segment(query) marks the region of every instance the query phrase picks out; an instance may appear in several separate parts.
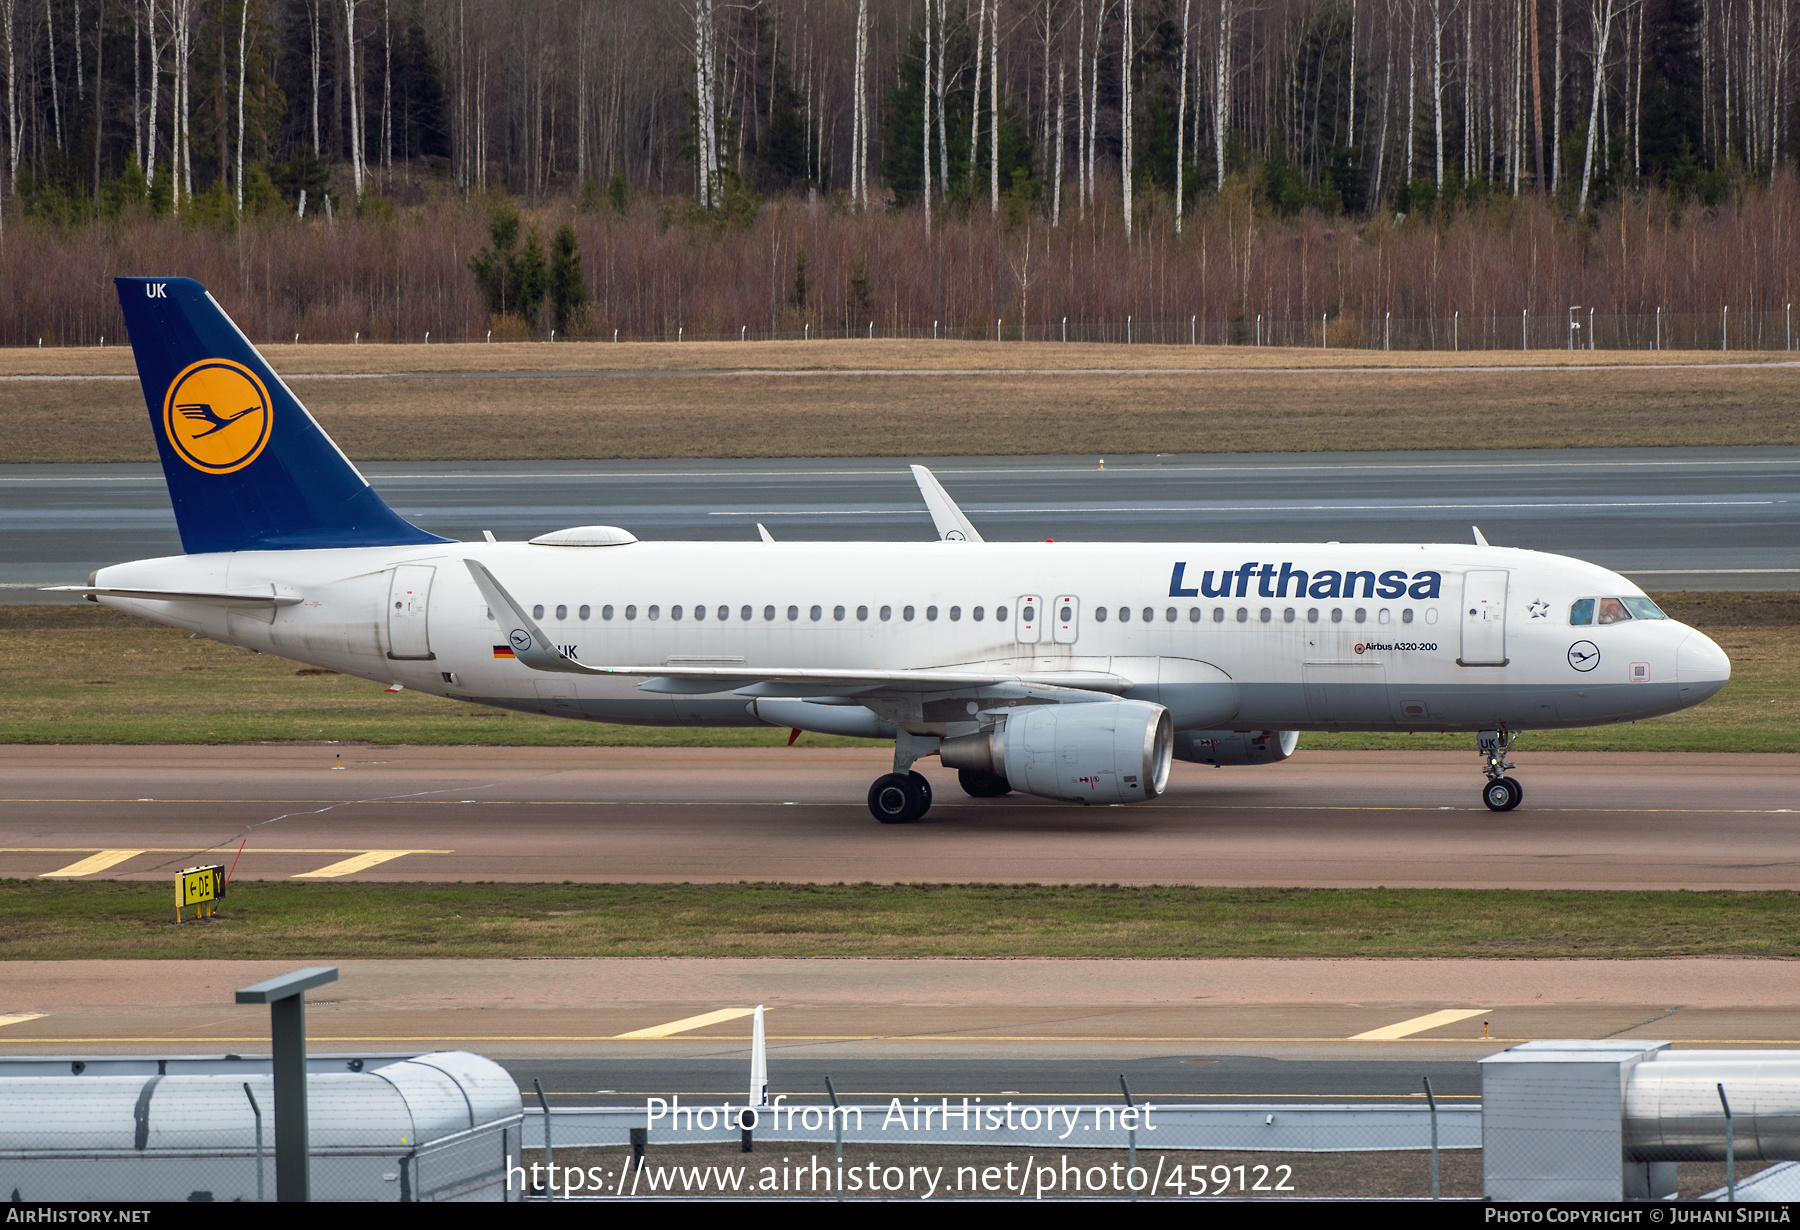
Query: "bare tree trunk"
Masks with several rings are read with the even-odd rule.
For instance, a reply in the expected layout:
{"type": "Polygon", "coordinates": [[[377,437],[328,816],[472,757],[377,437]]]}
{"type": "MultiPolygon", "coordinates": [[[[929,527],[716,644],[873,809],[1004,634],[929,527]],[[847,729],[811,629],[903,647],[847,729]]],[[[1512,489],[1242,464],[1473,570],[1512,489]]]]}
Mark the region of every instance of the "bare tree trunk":
{"type": "Polygon", "coordinates": [[[1595,36],[1593,80],[1588,127],[1578,208],[1578,212],[1586,212],[1590,188],[1591,176],[1598,130],[1601,95],[1604,83],[1604,69],[1606,52],[1614,13],[1614,0],[1596,0],[1601,10],[1593,24],[1595,36]]]}
{"type": "Polygon", "coordinates": [[[97,202],[100,194],[104,129],[104,56],[105,0],[98,0],[96,20],[95,96],[94,101],[94,195],[97,202]]]}
{"type": "Polygon", "coordinates": [[[1436,192],[1442,193],[1444,176],[1443,155],[1443,65],[1442,42],[1443,20],[1443,0],[1430,0],[1431,10],[1433,53],[1432,74],[1433,89],[1434,155],[1434,179],[1436,192]]]}
{"type": "Polygon", "coordinates": [[[237,135],[236,158],[236,206],[238,213],[242,212],[244,200],[244,141],[245,127],[247,23],[249,0],[241,0],[240,26],[237,135]]]}
{"type": "Polygon", "coordinates": [[[922,79],[922,175],[925,230],[928,238],[931,232],[933,83],[932,75],[933,59],[933,0],[925,0],[925,25],[923,42],[924,68],[922,79]]]}
{"type": "Polygon", "coordinates": [[[977,27],[978,40],[975,54],[967,174],[967,191],[972,202],[973,197],[979,145],[982,80],[982,71],[985,55],[985,40],[987,28],[987,0],[980,0],[977,27]]]}
{"type": "Polygon", "coordinates": [[[1217,180],[1217,187],[1222,189],[1225,176],[1225,151],[1229,112],[1229,82],[1231,69],[1230,54],[1232,30],[1232,0],[1220,0],[1220,11],[1215,79],[1213,124],[1217,180]]]}
{"type": "Polygon", "coordinates": [[[1085,46],[1085,0],[1081,0],[1078,10],[1077,25],[1078,44],[1076,57],[1077,75],[1077,143],[1078,218],[1085,221],[1088,203],[1086,167],[1087,131],[1085,46]]]}
{"type": "Polygon", "coordinates": [[[1556,29],[1555,33],[1553,75],[1553,119],[1550,143],[1551,147],[1551,175],[1550,186],[1552,194],[1559,190],[1562,176],[1561,142],[1562,130],[1563,60],[1564,26],[1563,0],[1556,0],[1555,11],[1556,29]]]}
{"type": "MultiPolygon", "coordinates": [[[[141,171],[144,165],[143,130],[143,113],[141,67],[142,53],[140,43],[141,12],[143,0],[130,0],[132,7],[133,33],[133,108],[134,152],[137,165],[141,171]]],[[[10,19],[8,19],[7,43],[9,52],[11,42],[10,19]]],[[[10,5],[11,0],[0,0],[5,5],[10,5]]],[[[9,63],[9,81],[11,76],[9,63]]]]}
{"type": "Polygon", "coordinates": [[[866,209],[869,205],[867,175],[868,125],[867,79],[868,71],[868,0],[859,0],[856,33],[855,59],[852,198],[866,209]]]}
{"type": "Polygon", "coordinates": [[[392,48],[390,0],[383,0],[383,38],[384,60],[382,108],[381,118],[382,164],[390,191],[392,176],[392,48]]]}
{"type": "Polygon", "coordinates": [[[1542,195],[1545,188],[1544,166],[1543,161],[1544,137],[1542,118],[1541,77],[1541,63],[1539,45],[1539,25],[1538,0],[1529,0],[1531,86],[1532,96],[1535,182],[1538,193],[1542,195]]]}
{"type": "Polygon", "coordinates": [[[1066,110],[1066,64],[1059,59],[1058,64],[1057,87],[1054,184],[1052,202],[1052,227],[1060,226],[1060,207],[1062,191],[1064,157],[1066,141],[1065,132],[1066,110]]]}
{"type": "Polygon", "coordinates": [[[1177,235],[1182,234],[1184,202],[1184,177],[1186,121],[1188,98],[1189,46],[1189,30],[1191,15],[1191,0],[1183,0],[1183,16],[1180,43],[1181,65],[1177,123],[1175,214],[1175,227],[1177,235]]]}
{"type": "Polygon", "coordinates": [[[935,88],[939,167],[938,188],[940,195],[947,197],[949,180],[948,175],[948,155],[946,87],[947,9],[947,0],[937,0],[936,57],[936,75],[935,88]]]}
{"type": "Polygon", "coordinates": [[[308,7],[311,29],[311,127],[314,154],[322,154],[319,124],[321,61],[320,5],[324,0],[309,0],[308,7]]]}
{"type": "Polygon", "coordinates": [[[153,184],[157,146],[157,118],[160,94],[160,51],[156,35],[156,13],[155,0],[147,0],[149,24],[148,37],[150,63],[148,77],[148,87],[149,105],[146,132],[147,157],[142,166],[147,187],[153,184]]]}
{"type": "Polygon", "coordinates": [[[1133,165],[1132,132],[1133,123],[1132,68],[1134,57],[1134,17],[1133,0],[1123,0],[1121,30],[1121,167],[1124,231],[1127,241],[1131,238],[1133,217],[1133,165]]]}
{"type": "Polygon", "coordinates": [[[1387,0],[1386,65],[1382,97],[1380,135],[1377,146],[1376,170],[1370,199],[1378,201],[1384,198],[1386,159],[1389,146],[1389,123],[1392,112],[1392,92],[1395,58],[1395,44],[1394,33],[1398,0],[1387,0]]]}
{"type": "Polygon", "coordinates": [[[0,22],[4,23],[4,40],[6,63],[8,143],[7,154],[7,184],[9,192],[16,192],[20,149],[19,92],[17,84],[16,55],[14,40],[17,17],[16,0],[0,0],[0,22]]]}
{"type": "Polygon", "coordinates": [[[1410,183],[1414,176],[1416,149],[1416,95],[1417,73],[1416,57],[1417,49],[1417,12],[1418,0],[1409,0],[1408,41],[1408,90],[1407,123],[1404,139],[1406,143],[1405,178],[1410,183]]]}
{"type": "Polygon", "coordinates": [[[52,5],[49,0],[45,0],[46,30],[46,44],[48,56],[49,89],[54,126],[55,143],[58,150],[64,149],[64,141],[59,92],[56,70],[56,51],[54,39],[54,26],[52,5]]]}
{"type": "Polygon", "coordinates": [[[1096,163],[1097,141],[1099,63],[1101,56],[1101,45],[1107,0],[1099,0],[1096,17],[1095,34],[1091,63],[1088,119],[1087,130],[1088,143],[1086,155],[1089,203],[1097,210],[1097,168],[1096,163]]]}
{"type": "MultiPolygon", "coordinates": [[[[998,56],[1000,0],[992,0],[992,26],[989,52],[990,82],[989,96],[990,102],[990,153],[991,213],[997,215],[999,198],[999,183],[998,56]]],[[[979,75],[979,61],[976,68],[979,75]]]]}
{"type": "Polygon", "coordinates": [[[1346,147],[1354,149],[1356,145],[1355,135],[1356,103],[1358,12],[1356,0],[1352,0],[1351,13],[1350,47],[1348,65],[1348,94],[1346,147]]]}
{"type": "Polygon", "coordinates": [[[362,87],[356,61],[357,36],[355,29],[355,16],[359,0],[342,0],[345,23],[345,45],[349,99],[350,149],[355,198],[360,202],[363,195],[364,168],[362,87]]]}

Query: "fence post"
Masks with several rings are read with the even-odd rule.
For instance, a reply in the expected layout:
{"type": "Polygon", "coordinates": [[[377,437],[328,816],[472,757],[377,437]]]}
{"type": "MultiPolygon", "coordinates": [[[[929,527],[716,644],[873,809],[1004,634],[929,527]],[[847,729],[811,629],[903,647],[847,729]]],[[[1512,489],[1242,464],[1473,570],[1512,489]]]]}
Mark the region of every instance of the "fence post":
{"type": "Polygon", "coordinates": [[[1728,321],[1729,305],[1724,305],[1722,309],[1722,334],[1721,347],[1722,351],[1728,351],[1728,321]]]}
{"type": "Polygon", "coordinates": [[[836,1170],[836,1200],[842,1203],[844,1186],[843,1179],[842,1138],[843,1118],[839,1111],[839,1102],[831,1076],[827,1074],[824,1078],[833,1109],[832,1116],[834,1127],[836,1170]]]}
{"type": "Polygon", "coordinates": [[[1453,312],[1453,352],[1459,352],[1459,334],[1460,312],[1458,310],[1453,312]]]}
{"type": "Polygon", "coordinates": [[[1321,320],[1321,349],[1327,349],[1327,330],[1328,314],[1322,313],[1321,320]]]}
{"type": "Polygon", "coordinates": [[[1595,336],[1595,309],[1590,306],[1589,313],[1588,332],[1589,344],[1588,349],[1592,351],[1598,348],[1595,336]]]}
{"type": "MultiPolygon", "coordinates": [[[[1137,1201],[1137,1191],[1132,1186],[1130,1174],[1137,1168],[1136,1153],[1136,1130],[1135,1126],[1128,1128],[1128,1166],[1126,1176],[1126,1181],[1132,1203],[1137,1201]]],[[[1119,1078],[1127,1109],[1134,1108],[1134,1102],[1125,1076],[1121,1074],[1119,1078]]],[[[1132,1120],[1135,1124],[1135,1115],[1132,1120]]]]}
{"type": "Polygon", "coordinates": [[[1428,1102],[1430,1125],[1431,1181],[1431,1197],[1434,1201],[1440,1199],[1439,1143],[1438,1120],[1435,1099],[1428,1076],[1423,1078],[1425,1095],[1428,1102]]]}
{"type": "MultiPolygon", "coordinates": [[[[534,1077],[533,1083],[544,1117],[545,1155],[547,1199],[554,1200],[554,1178],[553,1153],[550,1109],[539,1079],[534,1077]]],[[[565,1198],[567,1198],[567,1185],[565,1181],[565,1198]]]]}
{"type": "Polygon", "coordinates": [[[1384,342],[1383,347],[1384,351],[1391,351],[1391,311],[1384,313],[1384,342]]]}
{"type": "Polygon", "coordinates": [[[1655,329],[1655,349],[1660,353],[1660,326],[1661,310],[1660,306],[1656,308],[1655,329]]]}
{"type": "Polygon", "coordinates": [[[1190,317],[1190,345],[1197,345],[1197,315],[1190,317]]]}
{"type": "Polygon", "coordinates": [[[1061,341],[1066,344],[1067,338],[1067,316],[1061,317],[1061,341]]]}
{"type": "Polygon", "coordinates": [[[234,1001],[240,1004],[266,1004],[270,1005],[275,1128],[277,1201],[282,1202],[308,1202],[310,1198],[310,1143],[307,1112],[307,1072],[304,1007],[304,991],[339,979],[337,967],[310,967],[237,990],[234,1001]]]}
{"type": "Polygon", "coordinates": [[[1724,1113],[1726,1125],[1726,1153],[1728,1202],[1735,1203],[1735,1170],[1734,1123],[1732,1113],[1722,1083],[1718,1083],[1717,1088],[1724,1113]]]}
{"type": "Polygon", "coordinates": [[[252,1108],[256,1135],[255,1149],[257,1172],[257,1203],[265,1202],[265,1173],[262,1119],[260,1108],[247,1081],[242,1085],[252,1108]]]}
{"type": "Polygon", "coordinates": [[[1132,344],[1132,316],[1128,315],[1127,322],[1127,345],[1132,344]]]}
{"type": "Polygon", "coordinates": [[[1522,323],[1521,340],[1521,350],[1524,351],[1528,350],[1528,309],[1522,309],[1521,316],[1522,323]]]}

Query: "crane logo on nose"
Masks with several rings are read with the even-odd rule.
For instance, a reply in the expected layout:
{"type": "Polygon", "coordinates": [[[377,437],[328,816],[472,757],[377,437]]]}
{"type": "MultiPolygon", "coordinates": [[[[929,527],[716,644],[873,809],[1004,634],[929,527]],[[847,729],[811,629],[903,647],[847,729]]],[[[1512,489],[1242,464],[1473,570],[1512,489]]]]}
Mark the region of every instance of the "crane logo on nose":
{"type": "Polygon", "coordinates": [[[272,406],[266,387],[247,367],[224,359],[206,359],[187,366],[171,384],[164,400],[163,427],[170,446],[189,465],[208,474],[225,474],[240,470],[256,459],[268,441],[272,424],[272,406]]]}
{"type": "Polygon", "coordinates": [[[1601,655],[1597,646],[1591,641],[1583,640],[1577,642],[1568,649],[1567,658],[1571,667],[1580,672],[1590,672],[1599,665],[1601,655]]]}

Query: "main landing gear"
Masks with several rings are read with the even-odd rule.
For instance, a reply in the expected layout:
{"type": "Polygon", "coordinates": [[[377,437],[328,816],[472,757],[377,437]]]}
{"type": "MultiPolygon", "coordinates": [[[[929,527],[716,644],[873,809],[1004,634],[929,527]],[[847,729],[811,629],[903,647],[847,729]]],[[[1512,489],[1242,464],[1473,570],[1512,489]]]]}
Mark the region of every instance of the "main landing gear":
{"type": "Polygon", "coordinates": [[[1505,758],[1517,736],[1516,732],[1502,729],[1478,731],[1478,751],[1484,761],[1483,769],[1488,779],[1482,790],[1482,800],[1489,810],[1498,812],[1511,811],[1522,801],[1523,787],[1516,779],[1505,776],[1505,770],[1517,767],[1505,758]]]}
{"type": "Polygon", "coordinates": [[[875,818],[882,823],[891,824],[907,823],[923,816],[932,804],[932,793],[929,781],[920,772],[910,771],[886,774],[873,783],[868,794],[868,805],[875,818]]]}

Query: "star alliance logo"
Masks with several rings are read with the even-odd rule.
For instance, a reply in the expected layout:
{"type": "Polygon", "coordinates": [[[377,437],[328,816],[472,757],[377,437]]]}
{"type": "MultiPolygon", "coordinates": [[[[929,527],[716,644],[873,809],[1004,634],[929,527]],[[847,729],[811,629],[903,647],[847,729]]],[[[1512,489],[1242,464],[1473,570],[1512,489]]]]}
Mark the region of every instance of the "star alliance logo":
{"type": "Polygon", "coordinates": [[[1547,601],[1540,599],[1532,602],[1527,606],[1531,619],[1536,620],[1547,619],[1551,605],[1547,601]]]}

